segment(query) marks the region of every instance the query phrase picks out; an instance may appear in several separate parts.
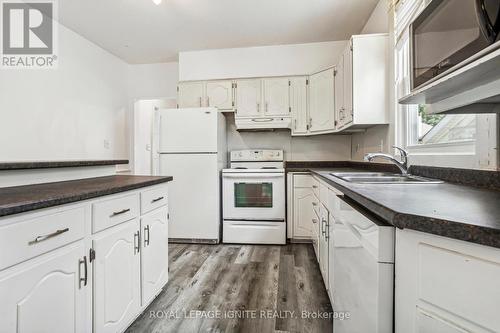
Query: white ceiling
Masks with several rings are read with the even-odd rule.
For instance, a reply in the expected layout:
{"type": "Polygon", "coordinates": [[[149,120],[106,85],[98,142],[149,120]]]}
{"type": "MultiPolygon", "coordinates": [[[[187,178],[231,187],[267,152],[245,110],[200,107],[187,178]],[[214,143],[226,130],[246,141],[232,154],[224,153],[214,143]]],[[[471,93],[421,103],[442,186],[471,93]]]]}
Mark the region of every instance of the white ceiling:
{"type": "Polygon", "coordinates": [[[129,63],[151,63],[176,61],[179,51],[301,43],[315,42],[347,39],[353,34],[359,33],[379,0],[164,0],[160,5],[156,5],[150,0],[59,0],[59,19],[61,23],[121,58],[129,63]]]}

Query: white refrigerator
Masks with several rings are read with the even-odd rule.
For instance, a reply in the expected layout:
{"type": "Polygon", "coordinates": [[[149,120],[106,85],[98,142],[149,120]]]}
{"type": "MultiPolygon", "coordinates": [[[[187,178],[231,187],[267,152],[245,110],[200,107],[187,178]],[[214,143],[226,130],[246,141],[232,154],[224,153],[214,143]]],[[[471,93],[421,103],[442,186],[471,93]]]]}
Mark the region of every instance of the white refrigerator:
{"type": "Polygon", "coordinates": [[[180,241],[218,243],[220,239],[221,229],[221,170],[226,167],[227,159],[225,117],[215,108],[190,108],[188,109],[170,109],[158,110],[155,116],[154,139],[155,146],[153,151],[158,152],[153,156],[154,174],[173,176],[173,181],[169,186],[169,239],[180,241]]]}

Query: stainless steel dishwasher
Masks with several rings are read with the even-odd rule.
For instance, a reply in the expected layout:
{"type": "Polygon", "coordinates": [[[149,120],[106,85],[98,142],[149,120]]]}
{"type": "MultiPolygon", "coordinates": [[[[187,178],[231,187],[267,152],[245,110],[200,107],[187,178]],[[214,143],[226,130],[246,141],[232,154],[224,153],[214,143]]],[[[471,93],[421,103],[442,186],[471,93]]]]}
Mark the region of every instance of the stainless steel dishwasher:
{"type": "Polygon", "coordinates": [[[334,333],[388,333],[393,332],[393,303],[394,281],[394,239],[395,231],[394,227],[383,224],[373,219],[368,218],[350,205],[348,200],[341,196],[336,196],[333,215],[334,221],[333,235],[334,257],[334,271],[333,309],[338,312],[344,312],[349,314],[349,319],[334,319],[334,333]]]}

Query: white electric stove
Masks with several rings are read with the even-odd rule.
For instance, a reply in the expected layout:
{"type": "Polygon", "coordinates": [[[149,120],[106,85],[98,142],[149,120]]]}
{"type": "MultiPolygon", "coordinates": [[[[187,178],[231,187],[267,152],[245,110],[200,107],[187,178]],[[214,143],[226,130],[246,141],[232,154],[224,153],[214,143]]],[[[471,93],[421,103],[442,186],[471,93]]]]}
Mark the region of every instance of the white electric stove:
{"type": "Polygon", "coordinates": [[[223,181],[223,243],[264,244],[286,244],[285,174],[282,150],[240,150],[231,152],[230,169],[224,169],[222,173],[223,181]]]}

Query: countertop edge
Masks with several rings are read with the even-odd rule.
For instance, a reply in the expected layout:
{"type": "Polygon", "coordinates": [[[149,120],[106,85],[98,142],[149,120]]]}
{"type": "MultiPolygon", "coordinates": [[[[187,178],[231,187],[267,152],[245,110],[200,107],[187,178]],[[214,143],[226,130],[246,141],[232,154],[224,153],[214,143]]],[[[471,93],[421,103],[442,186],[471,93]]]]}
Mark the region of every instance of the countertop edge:
{"type": "MultiPolygon", "coordinates": [[[[391,209],[356,192],[322,175],[320,170],[316,170],[309,168],[300,168],[300,172],[307,172],[312,173],[324,181],[337,189],[368,211],[389,224],[399,229],[408,229],[444,237],[496,248],[500,248],[500,230],[483,226],[474,225],[456,221],[433,218],[425,216],[402,213],[391,209]]],[[[297,171],[287,171],[291,173],[297,171]]]]}
{"type": "Polygon", "coordinates": [[[128,164],[130,160],[122,159],[111,159],[109,160],[87,160],[45,161],[26,161],[0,162],[0,171],[17,170],[43,169],[54,168],[79,167],[106,166],[119,165],[128,164]]]}
{"type": "Polygon", "coordinates": [[[121,186],[117,186],[103,190],[96,191],[73,195],[52,198],[35,202],[27,202],[24,204],[4,208],[0,209],[0,218],[41,209],[53,207],[100,197],[124,192],[146,187],[169,182],[173,180],[173,176],[166,176],[164,177],[133,184],[129,184],[121,186]]]}

